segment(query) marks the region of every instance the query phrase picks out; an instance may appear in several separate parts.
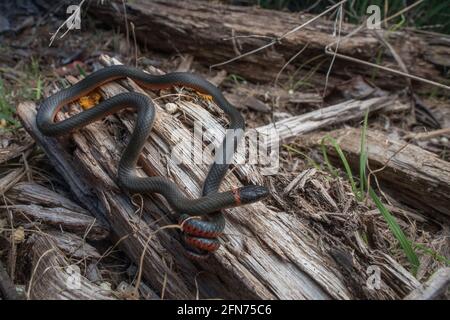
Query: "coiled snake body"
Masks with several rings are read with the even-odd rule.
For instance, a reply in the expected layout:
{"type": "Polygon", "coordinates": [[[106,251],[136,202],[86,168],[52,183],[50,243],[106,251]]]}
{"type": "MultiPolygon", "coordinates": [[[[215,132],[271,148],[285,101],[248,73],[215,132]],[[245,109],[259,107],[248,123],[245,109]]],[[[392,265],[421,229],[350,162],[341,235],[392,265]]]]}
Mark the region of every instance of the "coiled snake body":
{"type": "Polygon", "coordinates": [[[196,259],[203,259],[219,247],[218,237],[224,229],[225,222],[221,209],[233,207],[255,202],[267,196],[268,192],[265,187],[253,185],[247,186],[224,192],[218,192],[221,183],[229,167],[229,160],[236,150],[241,135],[231,143],[227,142],[227,135],[223,140],[215,161],[209,171],[203,186],[202,197],[195,199],[187,198],[172,181],[164,177],[137,177],[135,170],[139,155],[150,134],[155,117],[155,109],[153,103],[147,96],[133,92],[119,94],[102,102],[90,109],[86,110],[60,122],[54,122],[55,114],[65,105],[86,95],[94,89],[108,82],[127,77],[132,79],[141,86],[148,89],[164,89],[176,86],[188,87],[204,94],[210,95],[214,101],[230,118],[230,129],[243,131],[245,126],[243,118],[237,109],[228,102],[217,88],[207,81],[191,73],[171,73],[159,76],[151,75],[137,69],[120,65],[99,69],[71,87],[62,90],[44,100],[41,104],[36,119],[39,130],[44,134],[50,136],[63,135],[125,108],[132,107],[137,111],[137,120],[129,142],[124,151],[118,166],[118,182],[121,187],[131,192],[146,193],[158,193],[164,196],[170,205],[179,215],[184,234],[185,246],[189,257],[196,259]],[[202,219],[186,219],[192,216],[200,216],[202,219]]]}

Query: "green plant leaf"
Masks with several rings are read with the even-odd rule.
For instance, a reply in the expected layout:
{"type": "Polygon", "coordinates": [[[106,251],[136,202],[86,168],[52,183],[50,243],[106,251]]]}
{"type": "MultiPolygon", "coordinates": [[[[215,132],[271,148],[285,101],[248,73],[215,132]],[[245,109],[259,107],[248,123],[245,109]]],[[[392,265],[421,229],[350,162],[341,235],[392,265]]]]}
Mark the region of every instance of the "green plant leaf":
{"type": "Polygon", "coordinates": [[[326,149],[325,141],[328,139],[338,154],[339,157],[344,166],[348,179],[351,185],[352,191],[357,199],[358,201],[362,201],[361,195],[359,193],[349,164],[344,154],[337,141],[331,136],[327,135],[321,141],[321,146],[324,159],[330,171],[336,176],[339,174],[334,169],[328,157],[326,149]]]}
{"type": "Polygon", "coordinates": [[[391,231],[395,237],[399,242],[408,260],[412,267],[412,272],[415,276],[416,274],[420,263],[417,256],[410,242],[406,237],[402,230],[398,224],[395,218],[384,205],[376,194],[374,190],[369,186],[369,193],[376,206],[386,221],[391,231]]]}

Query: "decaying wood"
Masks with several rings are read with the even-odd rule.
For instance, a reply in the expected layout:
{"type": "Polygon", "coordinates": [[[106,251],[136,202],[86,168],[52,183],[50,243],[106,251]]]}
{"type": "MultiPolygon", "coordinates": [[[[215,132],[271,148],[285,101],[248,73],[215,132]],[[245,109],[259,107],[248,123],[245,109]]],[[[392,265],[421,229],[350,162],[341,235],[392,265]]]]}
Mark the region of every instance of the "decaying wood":
{"type": "MultiPolygon", "coordinates": [[[[367,146],[369,165],[372,171],[383,168],[375,174],[383,189],[395,198],[415,208],[422,209],[426,215],[431,215],[438,219],[448,221],[450,214],[450,164],[432,153],[394,137],[390,137],[378,131],[367,131],[367,146]]],[[[334,131],[330,133],[338,142],[354,170],[358,170],[359,164],[361,137],[361,129],[346,129],[334,131]]],[[[302,138],[302,144],[319,146],[325,134],[302,138]]],[[[329,157],[340,163],[335,149],[327,144],[329,157]]]]}
{"type": "Polygon", "coordinates": [[[1,261],[0,262],[0,301],[1,299],[8,300],[18,300],[19,298],[14,284],[10,278],[8,274],[1,261]]]}
{"type": "Polygon", "coordinates": [[[31,149],[35,142],[28,136],[14,135],[11,133],[4,133],[0,138],[0,164],[23,155],[26,151],[31,149]]]}
{"type": "Polygon", "coordinates": [[[76,166],[65,151],[58,142],[58,140],[54,138],[44,136],[38,129],[35,122],[36,108],[34,104],[25,101],[17,110],[17,114],[27,132],[33,137],[36,142],[42,146],[45,146],[45,151],[49,157],[50,161],[57,171],[69,185],[71,191],[76,199],[81,203],[86,205],[89,209],[89,213],[92,213],[104,226],[108,226],[108,221],[106,218],[106,211],[97,197],[92,194],[92,190],[88,185],[86,179],[76,166]]]}
{"type": "MultiPolygon", "coordinates": [[[[106,23],[115,27],[124,23],[124,7],[128,21],[133,23],[137,39],[143,45],[168,52],[184,52],[193,55],[200,61],[211,64],[220,63],[265,45],[306,22],[315,16],[309,14],[284,12],[250,7],[234,6],[205,1],[187,1],[165,0],[150,1],[140,0],[124,3],[119,0],[108,2],[91,1],[89,12],[106,23]]],[[[321,63],[320,71],[325,71],[329,65],[330,57],[323,54],[326,46],[336,41],[334,21],[321,18],[316,21],[282,39],[270,48],[220,67],[232,73],[236,73],[248,79],[267,82],[275,80],[276,76],[289,59],[307,45],[301,55],[291,63],[290,70],[294,69],[312,58],[316,58],[315,62],[321,63]]],[[[402,55],[403,63],[407,65],[411,74],[445,83],[439,70],[445,62],[449,44],[444,42],[437,44],[416,33],[383,31],[382,36],[402,55]]],[[[390,52],[385,50],[375,34],[367,29],[339,43],[339,53],[369,61],[379,49],[383,49],[382,61],[384,65],[396,69],[400,69],[390,52]]],[[[405,87],[407,82],[403,79],[386,72],[380,72],[375,80],[378,85],[389,88],[405,87]]],[[[349,62],[337,59],[333,66],[333,76],[329,80],[331,85],[336,77],[348,78],[349,62]]],[[[355,74],[371,76],[373,70],[363,65],[351,64],[355,74]]],[[[342,39],[358,26],[343,23],[341,33],[342,39]]],[[[309,80],[323,85],[323,76],[315,80],[313,76],[309,80]]]]}
{"type": "Polygon", "coordinates": [[[98,240],[105,239],[109,234],[108,230],[93,217],[89,212],[73,202],[55,192],[35,183],[22,182],[15,185],[7,194],[10,200],[14,200],[14,204],[4,206],[0,206],[3,209],[7,209],[14,214],[15,219],[27,222],[32,221],[38,221],[46,225],[52,226],[58,229],[75,233],[90,240],[98,240]]]}
{"type": "Polygon", "coordinates": [[[8,197],[21,203],[26,204],[37,204],[42,206],[51,207],[59,207],[86,215],[89,215],[89,211],[81,207],[75,203],[71,200],[57,192],[56,192],[36,183],[32,182],[19,182],[12,187],[7,194],[8,197]]]}
{"type": "Polygon", "coordinates": [[[86,242],[86,240],[82,237],[72,233],[57,231],[51,231],[46,233],[46,236],[50,236],[54,242],[55,245],[68,257],[75,259],[91,259],[95,261],[101,258],[101,256],[97,249],[92,246],[86,242]]]}
{"type": "MultiPolygon", "coordinates": [[[[117,162],[120,153],[117,147],[124,144],[113,138],[102,124],[96,123],[73,135],[75,141],[78,146],[74,156],[96,179],[103,179],[93,185],[102,196],[109,213],[112,228],[122,240],[122,247],[138,265],[144,248],[148,242],[142,270],[145,277],[162,296],[175,298],[195,297],[195,281],[197,280],[200,297],[271,298],[350,298],[349,294],[338,278],[330,271],[331,262],[325,263],[320,255],[314,251],[300,235],[306,231],[287,232],[288,224],[276,218],[277,214],[261,204],[230,210],[230,222],[226,231],[225,242],[213,260],[202,266],[209,272],[195,280],[195,278],[200,269],[180,253],[183,249],[176,232],[158,231],[161,227],[177,221],[167,213],[155,209],[155,205],[151,205],[145,195],[143,212],[139,213],[129,200],[114,184],[117,162]],[[164,292],[160,292],[166,277],[167,279],[164,292]],[[316,273],[316,281],[307,273],[316,273]],[[279,242],[286,242],[281,248],[279,242]],[[94,152],[100,149],[104,152],[94,152]]],[[[172,132],[186,137],[190,134],[177,119],[170,116],[158,107],[158,116],[153,130],[154,134],[144,150],[141,165],[144,169],[151,168],[150,174],[167,175],[167,167],[170,167],[171,178],[181,185],[190,196],[196,196],[200,191],[200,186],[208,168],[208,164],[196,165],[183,170],[172,162],[168,153],[169,146],[179,142],[180,136],[173,136],[172,132]],[[183,132],[176,131],[181,127],[183,132]]],[[[117,84],[108,84],[103,91],[106,97],[125,90],[117,84]]],[[[226,189],[241,183],[231,174],[224,183],[226,189]]],[[[130,115],[124,114],[120,118],[129,130],[132,126],[130,115]]],[[[153,201],[162,208],[163,203],[152,196],[153,201]]],[[[19,115],[24,113],[23,106],[19,107],[19,115]]],[[[202,113],[201,108],[197,107],[197,113],[202,113]]],[[[248,176],[259,176],[256,172],[248,176]]]]}
{"type": "Polygon", "coordinates": [[[25,172],[24,168],[17,168],[13,170],[12,170],[4,175],[0,180],[0,194],[4,194],[10,188],[20,181],[25,174],[25,172]]]}
{"type": "Polygon", "coordinates": [[[98,286],[93,284],[80,274],[74,274],[76,270],[69,262],[63,252],[61,252],[53,238],[48,236],[37,236],[37,235],[27,240],[31,242],[32,268],[32,273],[30,281],[27,287],[27,299],[54,300],[106,300],[115,299],[111,291],[105,290],[98,286]]]}
{"type": "Polygon", "coordinates": [[[450,284],[450,268],[441,268],[432,275],[429,280],[413,291],[404,298],[406,300],[424,300],[445,299],[448,292],[448,288],[450,284]]]}
{"type": "Polygon", "coordinates": [[[279,106],[289,103],[319,106],[322,102],[322,98],[319,94],[315,93],[290,92],[281,89],[264,86],[258,86],[246,83],[248,84],[242,84],[234,87],[228,92],[224,93],[224,94],[228,101],[239,108],[245,107],[260,112],[269,112],[273,109],[268,104],[273,104],[279,106]]]}
{"type": "MultiPolygon", "coordinates": [[[[98,208],[106,208],[99,215],[106,216],[122,250],[139,266],[145,279],[160,296],[166,298],[195,298],[197,294],[201,298],[327,299],[348,299],[359,295],[346,286],[338,266],[332,257],[318,249],[309,229],[299,216],[274,211],[262,203],[226,210],[227,225],[220,250],[206,263],[194,263],[184,256],[179,234],[175,227],[167,227],[176,223],[176,219],[162,198],[156,195],[145,195],[130,197],[116,186],[117,164],[126,141],[121,134],[116,134],[121,126],[132,131],[135,114],[123,112],[118,115],[108,117],[106,123],[97,122],[71,135],[76,147],[72,157],[68,157],[61,140],[40,138],[39,142],[50,158],[67,159],[61,166],[55,160],[57,170],[76,170],[82,177],[68,184],[77,187],[82,179],[88,185],[83,187],[94,191],[98,208]],[[108,128],[108,123],[113,124],[112,129],[108,128]]],[[[209,165],[196,163],[180,166],[176,155],[169,153],[176,146],[188,153],[192,142],[185,138],[192,136],[185,123],[192,125],[193,120],[201,120],[206,128],[216,128],[215,135],[222,137],[224,130],[218,119],[222,118],[221,113],[216,106],[186,91],[174,104],[179,112],[169,114],[156,104],[157,116],[151,136],[145,146],[141,157],[139,174],[169,176],[191,197],[197,197],[209,165]]],[[[265,180],[254,166],[235,166],[235,170],[226,177],[222,189],[226,190],[249,182],[260,183],[265,180]]],[[[100,92],[104,98],[129,90],[146,93],[129,79],[101,86],[100,92]]],[[[394,282],[382,290],[367,294],[379,298],[396,298],[396,292],[410,291],[419,285],[413,282],[394,282]],[[395,286],[400,283],[400,289],[395,286]]],[[[18,113],[25,126],[34,136],[40,136],[33,124],[36,106],[30,103],[18,105],[18,113]]],[[[394,277],[404,273],[409,280],[408,271],[400,270],[395,263],[387,262],[386,272],[394,277]]],[[[102,56],[103,64],[113,64],[118,62],[102,56]]],[[[76,174],[64,173],[65,179],[77,179],[76,174]]],[[[70,113],[78,112],[78,107],[73,104],[70,113]]],[[[70,116],[66,113],[58,116],[59,120],[70,116]]],[[[206,153],[205,158],[212,162],[212,156],[206,153]]],[[[201,146],[201,141],[196,142],[194,148],[201,146]]],[[[90,204],[83,201],[85,207],[90,204]]]]}
{"type": "Polygon", "coordinates": [[[301,135],[328,127],[350,121],[357,121],[362,119],[367,111],[370,113],[377,111],[398,112],[410,110],[410,105],[402,102],[395,96],[388,96],[386,97],[376,97],[365,100],[351,100],[343,102],[339,104],[316,110],[311,112],[281,120],[271,124],[257,128],[258,131],[265,132],[269,132],[273,129],[276,133],[273,143],[286,142],[301,135]]]}
{"type": "Polygon", "coordinates": [[[2,209],[7,209],[13,213],[15,219],[22,221],[38,221],[44,224],[58,228],[66,231],[73,232],[81,236],[85,236],[91,240],[95,240],[104,239],[108,234],[107,230],[105,230],[103,226],[99,225],[94,218],[88,215],[85,215],[62,208],[50,208],[32,204],[28,205],[14,204],[15,205],[3,206],[0,207],[2,209]]]}

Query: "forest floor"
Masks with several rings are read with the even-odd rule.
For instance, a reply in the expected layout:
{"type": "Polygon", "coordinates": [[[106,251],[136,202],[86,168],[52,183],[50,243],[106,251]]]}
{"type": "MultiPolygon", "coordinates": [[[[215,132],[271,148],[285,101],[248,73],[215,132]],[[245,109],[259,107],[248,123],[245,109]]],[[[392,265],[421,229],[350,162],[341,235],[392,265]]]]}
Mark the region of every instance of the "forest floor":
{"type": "MultiPolygon", "coordinates": [[[[56,172],[43,151],[26,132],[15,113],[16,106],[23,101],[39,102],[53,92],[56,84],[64,84],[67,76],[82,76],[100,68],[99,58],[102,54],[114,57],[127,65],[135,65],[144,70],[155,67],[166,72],[179,71],[193,71],[217,83],[230,101],[245,104],[240,108],[250,129],[340,103],[360,93],[361,87],[376,89],[365,79],[356,75],[339,86],[328,88],[326,96],[322,96],[324,87],[306,84],[293,93],[287,87],[253,83],[235,74],[227,74],[224,70],[212,71],[191,56],[179,53],[165,54],[135,46],[119,29],[113,30],[91,18],[87,29],[70,32],[62,39],[57,39],[49,46],[50,36],[63,22],[62,18],[31,11],[26,20],[22,14],[10,18],[18,28],[0,32],[0,188],[2,197],[0,207],[0,261],[23,297],[29,295],[30,282],[38,280],[32,246],[39,237],[64,233],[63,228],[51,216],[60,208],[74,211],[80,206],[61,176],[56,172]],[[298,92],[309,97],[309,102],[299,101],[294,97],[298,92]]],[[[377,254],[387,254],[416,276],[417,281],[424,282],[438,269],[449,265],[450,247],[448,223],[432,218],[422,209],[403,203],[387,190],[378,190],[380,196],[413,248],[419,264],[412,267],[411,258],[399,243],[398,235],[393,233],[390,223],[372,200],[358,198],[345,169],[339,169],[337,176],[331,170],[320,144],[315,141],[338,129],[363,131],[364,125],[360,118],[343,124],[336,124],[305,136],[300,136],[280,146],[280,167],[277,175],[268,177],[266,182],[274,196],[265,202],[267,206],[291,214],[299,215],[304,224],[321,236],[316,239],[319,247],[334,246],[333,257],[345,266],[345,261],[352,261],[356,269],[366,267],[358,264],[362,254],[361,247],[370,247],[377,254]],[[355,244],[353,234],[364,244],[355,244]]],[[[73,230],[78,240],[60,247],[70,262],[81,266],[83,276],[118,298],[131,298],[130,288],[136,284],[139,267],[114,245],[118,241],[106,235],[95,241],[85,240],[85,230],[73,230]],[[92,259],[76,254],[80,238],[86,245],[82,251],[88,253],[91,247],[102,259],[92,259]]],[[[377,113],[369,118],[366,130],[381,132],[388,138],[413,137],[436,130],[417,121],[410,109],[402,112],[377,113]]],[[[433,153],[444,162],[450,159],[450,131],[417,139],[409,139],[408,143],[433,153]]],[[[435,116],[443,128],[450,128],[450,107],[448,95],[420,94],[421,103],[435,116]]],[[[154,289],[144,283],[139,290],[139,297],[154,297],[154,289]]],[[[157,102],[163,105],[176,101],[177,97],[166,96],[157,102]]],[[[89,205],[84,204],[80,210],[89,212],[89,205]]],[[[407,104],[408,99],[403,92],[398,92],[407,104]]],[[[340,168],[339,155],[333,164],[340,168]]]]}

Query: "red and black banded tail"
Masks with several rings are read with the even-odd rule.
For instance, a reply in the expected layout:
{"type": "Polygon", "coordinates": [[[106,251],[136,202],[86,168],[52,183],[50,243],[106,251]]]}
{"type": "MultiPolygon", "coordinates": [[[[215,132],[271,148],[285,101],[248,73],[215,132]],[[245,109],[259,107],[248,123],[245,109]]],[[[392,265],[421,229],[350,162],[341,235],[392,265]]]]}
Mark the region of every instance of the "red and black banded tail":
{"type": "Polygon", "coordinates": [[[203,220],[199,217],[191,217],[185,214],[180,216],[180,224],[184,233],[183,238],[187,256],[194,260],[203,260],[209,257],[210,253],[214,252],[219,248],[220,244],[217,238],[222,234],[225,224],[222,213],[218,212],[212,215],[213,217],[212,221],[203,220]]]}

